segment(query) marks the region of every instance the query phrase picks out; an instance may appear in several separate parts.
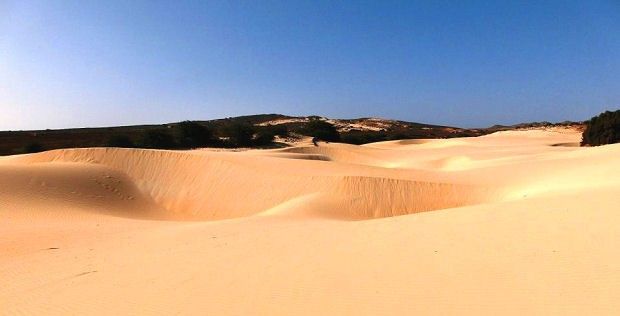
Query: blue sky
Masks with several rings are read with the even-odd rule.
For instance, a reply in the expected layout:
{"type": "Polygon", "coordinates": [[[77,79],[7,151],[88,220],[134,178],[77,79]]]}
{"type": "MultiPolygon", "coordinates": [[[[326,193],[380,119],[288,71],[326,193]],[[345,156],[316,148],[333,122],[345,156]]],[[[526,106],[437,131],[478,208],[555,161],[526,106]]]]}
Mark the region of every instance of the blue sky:
{"type": "Polygon", "coordinates": [[[546,120],[553,121],[586,119],[606,109],[620,109],[620,1],[232,1],[0,1],[0,130],[31,129],[161,123],[191,119],[209,119],[257,113],[314,114],[340,118],[372,116],[467,127],[546,120]]]}

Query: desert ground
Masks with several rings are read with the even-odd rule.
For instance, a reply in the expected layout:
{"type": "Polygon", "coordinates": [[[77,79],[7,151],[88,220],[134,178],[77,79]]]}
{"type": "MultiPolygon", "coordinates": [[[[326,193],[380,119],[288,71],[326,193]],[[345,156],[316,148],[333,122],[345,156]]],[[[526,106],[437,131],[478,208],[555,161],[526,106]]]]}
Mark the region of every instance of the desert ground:
{"type": "Polygon", "coordinates": [[[116,315],[121,314],[293,315],[480,314],[590,315],[620,313],[620,144],[588,148],[577,147],[581,134],[576,130],[556,128],[500,132],[475,138],[390,141],[359,146],[325,142],[316,147],[308,142],[280,149],[234,152],[207,150],[175,151],[105,148],[68,149],[0,158],[0,314],[116,315]]]}

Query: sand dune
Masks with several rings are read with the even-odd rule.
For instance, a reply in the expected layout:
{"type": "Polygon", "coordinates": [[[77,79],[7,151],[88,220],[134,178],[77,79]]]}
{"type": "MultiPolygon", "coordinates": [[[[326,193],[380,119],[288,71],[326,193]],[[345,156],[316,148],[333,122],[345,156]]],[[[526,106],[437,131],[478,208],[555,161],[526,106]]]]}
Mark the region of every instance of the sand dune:
{"type": "Polygon", "coordinates": [[[358,146],[332,143],[316,147],[308,144],[283,149],[222,152],[208,150],[170,151],[105,148],[59,150],[0,159],[0,227],[4,236],[0,241],[0,314],[334,314],[525,314],[614,314],[620,310],[620,275],[617,256],[620,190],[619,163],[620,145],[586,148],[572,147],[580,138],[578,131],[556,129],[501,132],[477,138],[391,141],[358,146]]]}
{"type": "MultiPolygon", "coordinates": [[[[314,216],[334,217],[344,219],[370,219],[474,204],[497,199],[498,189],[482,186],[417,180],[414,173],[403,179],[394,179],[371,164],[367,170],[360,166],[343,166],[345,157],[358,164],[369,161],[359,157],[365,155],[359,146],[336,144],[323,147],[306,147],[263,152],[251,151],[242,153],[199,151],[180,152],[124,149],[85,149],[59,150],[15,158],[24,165],[38,166],[48,163],[52,169],[61,162],[64,167],[90,165],[102,166],[121,172],[141,191],[140,195],[150,199],[169,212],[145,212],[125,213],[130,217],[141,216],[152,219],[201,220],[216,220],[256,215],[302,196],[314,194],[321,206],[313,211],[314,216]],[[376,192],[386,192],[378,197],[376,192]]],[[[123,196],[135,196],[138,194],[116,191],[123,196]]],[[[33,191],[21,186],[20,191],[28,192],[33,191]]]]}
{"type": "Polygon", "coordinates": [[[78,163],[62,163],[54,162],[42,164],[0,164],[0,203],[4,209],[21,209],[25,208],[34,212],[61,212],[65,209],[72,213],[75,208],[88,212],[92,211],[121,216],[134,217],[148,217],[165,216],[166,212],[148,197],[135,187],[134,183],[125,173],[102,165],[78,163]]]}

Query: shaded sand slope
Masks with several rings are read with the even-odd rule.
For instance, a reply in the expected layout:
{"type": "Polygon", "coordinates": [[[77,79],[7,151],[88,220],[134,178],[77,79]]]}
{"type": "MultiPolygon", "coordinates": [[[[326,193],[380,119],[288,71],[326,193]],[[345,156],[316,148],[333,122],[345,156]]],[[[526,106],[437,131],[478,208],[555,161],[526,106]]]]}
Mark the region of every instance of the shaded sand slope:
{"type": "Polygon", "coordinates": [[[64,150],[0,159],[0,209],[2,213],[0,251],[0,314],[215,314],[302,315],[453,314],[617,314],[620,310],[620,265],[618,256],[620,213],[619,145],[587,149],[552,145],[578,142],[579,133],[567,131],[503,132],[479,138],[378,143],[359,147],[338,144],[264,151],[230,152],[193,151],[185,152],[107,149],[64,150]]]}
{"type": "Polygon", "coordinates": [[[140,217],[166,216],[167,213],[139,190],[125,173],[102,165],[78,163],[56,163],[14,164],[0,164],[0,205],[4,209],[23,209],[34,212],[54,212],[58,215],[67,216],[79,216],[79,214],[73,214],[73,210],[93,211],[121,216],[140,217]]]}

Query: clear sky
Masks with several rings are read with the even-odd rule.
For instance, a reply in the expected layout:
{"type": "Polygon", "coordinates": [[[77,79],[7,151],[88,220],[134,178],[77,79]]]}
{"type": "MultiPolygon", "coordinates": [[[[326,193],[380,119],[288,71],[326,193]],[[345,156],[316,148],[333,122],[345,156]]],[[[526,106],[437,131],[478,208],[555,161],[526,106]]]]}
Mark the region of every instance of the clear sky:
{"type": "Polygon", "coordinates": [[[314,114],[340,118],[372,116],[467,127],[535,121],[583,120],[606,109],[620,109],[620,1],[457,1],[94,1],[0,1],[0,130],[122,125],[209,119],[257,113],[314,114]]]}

